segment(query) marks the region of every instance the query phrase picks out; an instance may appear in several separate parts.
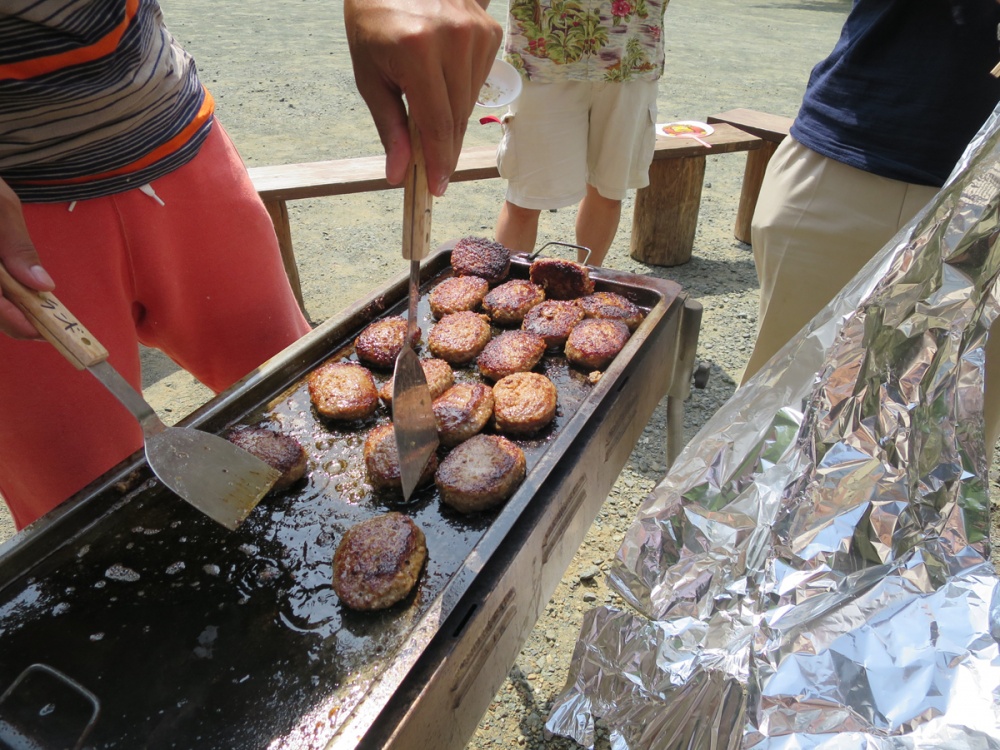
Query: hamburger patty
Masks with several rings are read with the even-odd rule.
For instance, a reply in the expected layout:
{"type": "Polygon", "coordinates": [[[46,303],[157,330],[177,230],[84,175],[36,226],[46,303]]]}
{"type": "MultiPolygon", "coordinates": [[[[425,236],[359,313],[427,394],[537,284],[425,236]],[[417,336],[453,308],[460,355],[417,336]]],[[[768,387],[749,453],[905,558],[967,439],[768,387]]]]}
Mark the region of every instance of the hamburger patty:
{"type": "Polygon", "coordinates": [[[456,276],[477,276],[486,280],[491,284],[496,284],[507,278],[510,266],[510,250],[498,242],[483,238],[470,236],[462,239],[457,242],[450,255],[450,263],[456,276]]]}
{"type": "Polygon", "coordinates": [[[327,362],[308,375],[308,387],[311,400],[320,416],[335,420],[357,420],[371,416],[377,409],[379,400],[378,392],[371,372],[362,365],[351,362],[327,362]]]}
{"type": "MultiPolygon", "coordinates": [[[[407,319],[397,316],[374,321],[361,332],[355,341],[355,351],[359,360],[368,365],[380,369],[392,369],[406,339],[407,327],[407,319]]],[[[420,330],[418,326],[412,343],[415,347],[420,340],[420,330]]]]}
{"type": "Polygon", "coordinates": [[[583,310],[573,301],[565,300],[547,300],[528,311],[522,323],[522,329],[536,334],[542,337],[548,348],[563,348],[572,328],[584,318],[583,310]]]}
{"type": "Polygon", "coordinates": [[[476,276],[453,276],[443,281],[433,288],[428,296],[431,311],[435,319],[439,319],[445,315],[456,312],[465,311],[474,311],[478,309],[489,290],[489,283],[483,278],[476,276]]]}
{"type": "Polygon", "coordinates": [[[619,320],[625,323],[633,333],[644,318],[644,312],[635,304],[621,295],[611,292],[596,292],[575,301],[586,317],[619,320]]]}
{"type": "Polygon", "coordinates": [[[580,322],[571,332],[566,342],[565,353],[568,360],[575,365],[596,369],[604,369],[624,347],[630,336],[629,328],[621,321],[596,318],[587,318],[580,322]]]}
{"type": "Polygon", "coordinates": [[[344,604],[352,609],[366,611],[385,609],[405,598],[414,588],[427,558],[425,534],[409,517],[397,512],[390,512],[364,521],[347,530],[336,549],[333,560],[333,589],[344,604]]]}
{"type": "Polygon", "coordinates": [[[477,435],[452,450],[441,463],[435,476],[435,482],[440,492],[442,502],[460,512],[469,513],[481,511],[497,506],[510,498],[524,479],[526,472],[526,461],[522,450],[508,439],[498,435],[477,435]]]}
{"type": "Polygon", "coordinates": [[[265,427],[255,426],[239,426],[229,432],[227,440],[260,459],[279,472],[281,472],[270,492],[280,492],[288,489],[305,477],[307,466],[307,456],[300,443],[291,436],[265,427]]]}
{"type": "Polygon", "coordinates": [[[531,372],[519,372],[503,377],[493,386],[494,404],[494,424],[497,431],[510,435],[532,435],[550,424],[556,416],[557,402],[557,389],[550,379],[543,374],[531,372]]]}
{"type": "Polygon", "coordinates": [[[515,279],[503,283],[487,293],[483,300],[483,310],[498,325],[520,325],[528,311],[545,300],[545,292],[541,287],[529,281],[521,279],[515,279]]]}
{"type": "Polygon", "coordinates": [[[534,260],[529,268],[530,280],[543,288],[548,299],[566,300],[578,298],[594,293],[594,282],[590,279],[588,267],[576,262],[557,258],[541,258],[534,260]]]}
{"type": "MultiPolygon", "coordinates": [[[[363,456],[369,483],[378,491],[394,491],[401,494],[402,490],[399,456],[394,428],[390,422],[376,427],[369,432],[363,447],[363,456]]],[[[431,453],[417,483],[418,487],[425,485],[432,479],[438,465],[436,453],[431,453]]]]}
{"type": "Polygon", "coordinates": [[[481,383],[458,383],[434,400],[432,407],[441,444],[445,446],[454,446],[468,439],[482,430],[492,416],[494,400],[491,387],[481,383]]]}
{"type": "Polygon", "coordinates": [[[435,356],[454,365],[466,364],[474,360],[490,340],[492,333],[488,318],[484,315],[469,311],[453,313],[445,316],[431,328],[428,337],[428,347],[435,356]]]}
{"type": "Polygon", "coordinates": [[[504,331],[488,343],[477,359],[478,369],[484,377],[495,381],[509,374],[531,370],[538,364],[545,352],[546,347],[543,339],[536,334],[521,330],[504,331]]]}
{"type": "MultiPolygon", "coordinates": [[[[449,364],[443,360],[434,358],[423,358],[420,362],[432,399],[438,397],[454,384],[454,373],[449,364]]],[[[386,405],[391,408],[394,383],[394,377],[391,377],[382,387],[379,391],[379,396],[386,405]]]]}

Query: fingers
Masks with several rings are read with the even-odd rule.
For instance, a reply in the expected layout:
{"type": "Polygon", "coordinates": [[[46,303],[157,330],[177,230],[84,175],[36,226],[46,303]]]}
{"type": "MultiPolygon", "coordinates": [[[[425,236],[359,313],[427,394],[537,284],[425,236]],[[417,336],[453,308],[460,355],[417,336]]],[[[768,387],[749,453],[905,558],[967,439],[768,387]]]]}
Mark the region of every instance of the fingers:
{"type": "Polygon", "coordinates": [[[502,40],[502,28],[473,0],[345,0],[345,19],[358,88],[370,110],[387,154],[386,175],[392,185],[401,182],[409,159],[409,141],[406,131],[405,98],[422,138],[431,192],[441,196],[457,163],[468,121],[478,94],[502,40]]]}
{"type": "MultiPolygon", "coordinates": [[[[26,287],[39,291],[51,291],[55,285],[41,264],[39,257],[29,236],[19,201],[15,193],[4,181],[0,179],[0,263],[9,274],[26,287]]],[[[40,337],[34,326],[15,305],[0,292],[0,332],[18,339],[36,339],[40,337]]]]}

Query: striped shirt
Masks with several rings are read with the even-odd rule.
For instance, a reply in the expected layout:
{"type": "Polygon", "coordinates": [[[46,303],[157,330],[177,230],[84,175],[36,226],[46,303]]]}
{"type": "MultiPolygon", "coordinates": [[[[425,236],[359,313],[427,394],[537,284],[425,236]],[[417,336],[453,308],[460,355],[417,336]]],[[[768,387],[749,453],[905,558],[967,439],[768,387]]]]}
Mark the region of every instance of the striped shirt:
{"type": "Polygon", "coordinates": [[[108,195],[144,185],[193,159],[212,125],[213,100],[200,83],[193,59],[177,45],[165,27],[157,0],[0,0],[0,175],[25,202],[69,201],[108,195]]]}

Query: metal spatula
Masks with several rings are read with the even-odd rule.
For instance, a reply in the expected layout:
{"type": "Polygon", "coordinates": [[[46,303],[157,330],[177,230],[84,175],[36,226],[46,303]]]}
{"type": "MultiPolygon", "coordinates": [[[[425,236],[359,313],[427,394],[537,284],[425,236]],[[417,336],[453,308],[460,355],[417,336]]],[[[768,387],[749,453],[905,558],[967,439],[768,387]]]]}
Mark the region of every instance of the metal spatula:
{"type": "Polygon", "coordinates": [[[145,453],[150,468],[167,487],[196,508],[231,530],[238,526],[279,478],[280,473],[259,459],[221,437],[191,428],[169,427],[162,422],[148,403],[107,361],[108,352],[53,294],[46,292],[40,293],[22,286],[0,265],[0,290],[32,320],[39,332],[62,353],[64,357],[78,369],[87,369],[105,385],[138,420],[143,430],[145,453]]]}
{"type": "Polygon", "coordinates": [[[402,251],[404,259],[410,260],[408,320],[406,341],[395,363],[392,399],[393,424],[399,458],[400,472],[404,499],[409,499],[415,489],[427,461],[438,445],[438,437],[430,393],[422,367],[412,344],[417,330],[417,311],[420,293],[420,260],[428,255],[430,247],[430,236],[432,196],[428,189],[425,164],[419,135],[412,118],[408,121],[412,156],[404,187],[404,206],[402,251]]]}

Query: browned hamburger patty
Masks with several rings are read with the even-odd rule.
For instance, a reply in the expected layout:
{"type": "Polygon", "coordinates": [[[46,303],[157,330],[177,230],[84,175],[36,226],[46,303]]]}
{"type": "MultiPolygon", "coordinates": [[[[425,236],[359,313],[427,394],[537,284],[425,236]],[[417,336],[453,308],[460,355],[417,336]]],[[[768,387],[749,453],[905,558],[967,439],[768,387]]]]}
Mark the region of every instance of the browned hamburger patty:
{"type": "Polygon", "coordinates": [[[485,377],[494,381],[516,372],[528,371],[535,367],[544,355],[546,347],[544,340],[536,334],[521,330],[504,331],[489,342],[476,360],[480,373],[485,377]]]}
{"type": "Polygon", "coordinates": [[[583,310],[573,301],[563,300],[547,300],[528,311],[522,323],[522,329],[536,334],[542,337],[548,348],[563,348],[572,328],[584,318],[583,310]]]}
{"type": "MultiPolygon", "coordinates": [[[[405,318],[399,317],[392,317],[374,321],[361,332],[355,341],[355,351],[360,361],[372,367],[383,369],[392,369],[399,354],[405,342],[407,330],[407,322],[405,318]]],[[[420,339],[420,330],[418,326],[412,343],[415,347],[420,339]]]]}
{"type": "Polygon", "coordinates": [[[351,362],[328,362],[311,372],[308,378],[308,388],[313,405],[321,416],[336,420],[357,420],[371,416],[378,407],[379,400],[377,387],[370,371],[362,365],[351,362]]]}
{"type": "Polygon", "coordinates": [[[510,250],[501,244],[485,238],[475,237],[466,237],[457,242],[450,255],[450,261],[454,274],[460,276],[477,276],[485,279],[491,284],[496,284],[507,278],[510,266],[510,250]]]}
{"type": "Polygon", "coordinates": [[[489,320],[485,315],[469,311],[447,314],[431,328],[428,337],[428,347],[433,355],[454,365],[466,364],[474,360],[488,343],[492,335],[489,320]]]}
{"type": "MultiPolygon", "coordinates": [[[[437,398],[454,384],[454,373],[450,365],[443,360],[434,358],[423,358],[420,362],[432,399],[437,398]]],[[[392,396],[394,381],[394,377],[388,380],[379,391],[379,396],[388,407],[392,407],[392,396]]]]}
{"type": "MultiPolygon", "coordinates": [[[[398,450],[394,428],[392,422],[375,427],[370,431],[366,438],[363,448],[363,455],[367,474],[370,484],[379,492],[389,491],[402,492],[402,485],[398,450]]],[[[431,481],[438,465],[437,455],[432,452],[416,485],[422,486],[431,481]]]]}
{"type": "Polygon", "coordinates": [[[410,518],[398,512],[390,512],[364,521],[348,529],[338,545],[333,558],[333,589],[345,605],[356,610],[369,611],[387,608],[408,596],[416,584],[427,557],[425,534],[410,518]]]}
{"type": "Polygon", "coordinates": [[[587,318],[575,326],[568,337],[565,348],[566,357],[574,365],[596,369],[604,369],[622,349],[630,337],[629,328],[621,321],[596,318],[587,318]]]}
{"type": "Polygon", "coordinates": [[[530,280],[544,289],[547,298],[561,300],[574,299],[594,293],[594,281],[590,279],[588,267],[576,262],[557,258],[541,258],[534,260],[529,268],[529,276],[530,280]]]}
{"type": "Polygon", "coordinates": [[[504,437],[495,435],[477,435],[452,450],[441,463],[435,477],[435,482],[439,490],[442,502],[460,512],[469,513],[490,509],[508,500],[525,478],[526,470],[525,456],[519,447],[504,437]]]}
{"type": "Polygon", "coordinates": [[[503,283],[487,293],[483,300],[483,309],[493,322],[499,325],[520,325],[528,311],[545,300],[545,292],[541,287],[529,281],[521,279],[515,279],[503,283]]]}
{"type": "Polygon", "coordinates": [[[489,283],[483,278],[476,276],[453,276],[443,281],[433,288],[428,296],[431,311],[435,319],[439,319],[445,315],[456,312],[478,310],[489,290],[489,283]]]}
{"type": "Polygon", "coordinates": [[[644,318],[644,312],[635,304],[623,296],[612,292],[596,292],[575,301],[586,317],[619,320],[623,322],[628,326],[629,330],[634,332],[644,318]]]}
{"type": "Polygon", "coordinates": [[[432,406],[441,444],[445,446],[454,446],[468,439],[482,430],[492,416],[494,400],[491,387],[481,383],[457,383],[434,401],[432,406]]]}
{"type": "Polygon", "coordinates": [[[519,372],[501,378],[493,387],[494,403],[494,424],[497,431],[512,435],[529,435],[537,432],[551,423],[555,417],[557,405],[557,389],[550,379],[543,374],[531,372],[519,372]]]}
{"type": "Polygon", "coordinates": [[[239,426],[228,432],[227,439],[231,442],[260,459],[279,472],[279,476],[272,488],[271,492],[280,492],[288,489],[305,477],[307,466],[307,456],[300,443],[291,436],[262,426],[239,426]]]}

